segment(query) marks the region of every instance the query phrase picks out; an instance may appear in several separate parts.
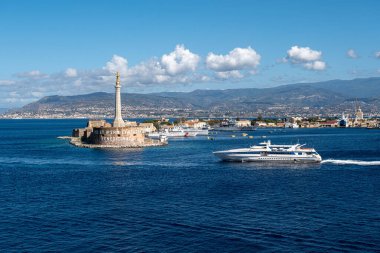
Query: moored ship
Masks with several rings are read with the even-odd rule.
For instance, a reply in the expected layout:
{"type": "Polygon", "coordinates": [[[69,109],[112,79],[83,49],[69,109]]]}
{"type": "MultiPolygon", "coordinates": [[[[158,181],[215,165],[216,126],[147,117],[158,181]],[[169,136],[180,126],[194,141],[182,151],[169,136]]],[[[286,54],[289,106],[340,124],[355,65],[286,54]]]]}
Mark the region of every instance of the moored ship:
{"type": "Polygon", "coordinates": [[[206,127],[198,128],[186,127],[182,127],[185,132],[191,133],[195,133],[199,136],[205,136],[209,135],[209,130],[214,130],[209,126],[204,126],[206,127]]]}
{"type": "Polygon", "coordinates": [[[239,121],[232,119],[226,119],[226,118],[222,120],[219,126],[214,128],[215,131],[255,131],[256,129],[256,127],[251,125],[250,123],[245,125],[239,124],[239,121]]]}
{"type": "Polygon", "coordinates": [[[222,151],[217,151],[212,153],[224,161],[245,162],[267,162],[290,163],[318,163],[322,161],[321,157],[314,148],[306,148],[302,146],[305,146],[300,144],[288,145],[277,145],[271,144],[270,140],[266,141],[268,142],[263,142],[258,145],[247,148],[234,149],[222,151]]]}
{"type": "Polygon", "coordinates": [[[168,138],[188,137],[193,137],[197,136],[198,133],[197,132],[193,132],[187,131],[180,127],[175,127],[172,129],[164,129],[163,131],[150,133],[148,135],[149,138],[154,139],[160,139],[163,137],[161,136],[166,136],[168,138]]]}
{"type": "Polygon", "coordinates": [[[348,116],[346,116],[343,112],[341,119],[339,121],[338,126],[342,128],[345,128],[349,127],[349,120],[348,116]]]}

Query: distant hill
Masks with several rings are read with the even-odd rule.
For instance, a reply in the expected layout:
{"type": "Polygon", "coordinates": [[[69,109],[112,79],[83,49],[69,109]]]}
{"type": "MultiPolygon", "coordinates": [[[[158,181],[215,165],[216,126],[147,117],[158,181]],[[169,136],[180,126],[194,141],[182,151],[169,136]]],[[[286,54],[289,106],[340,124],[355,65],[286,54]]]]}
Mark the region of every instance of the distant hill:
{"type": "Polygon", "coordinates": [[[324,82],[313,83],[307,84],[299,84],[285,85],[288,86],[295,86],[299,87],[312,86],[317,88],[321,88],[326,89],[333,92],[339,93],[348,98],[371,98],[380,97],[380,77],[374,77],[372,78],[364,78],[349,80],[332,80],[324,82]]]}
{"type": "MultiPolygon", "coordinates": [[[[257,88],[214,90],[197,90],[190,92],[166,92],[145,94],[127,93],[122,95],[122,101],[125,111],[157,112],[171,110],[185,110],[189,111],[200,110],[215,112],[249,112],[277,110],[300,110],[300,108],[307,108],[332,112],[336,110],[338,112],[346,107],[353,107],[353,103],[357,100],[366,110],[379,111],[380,105],[380,78],[364,78],[351,80],[333,80],[324,82],[291,84],[268,88],[257,88]]],[[[57,112],[64,113],[68,115],[78,113],[88,113],[109,114],[113,113],[114,101],[114,94],[110,93],[99,92],[85,95],[67,96],[48,96],[22,107],[19,111],[25,113],[57,112]]]]}

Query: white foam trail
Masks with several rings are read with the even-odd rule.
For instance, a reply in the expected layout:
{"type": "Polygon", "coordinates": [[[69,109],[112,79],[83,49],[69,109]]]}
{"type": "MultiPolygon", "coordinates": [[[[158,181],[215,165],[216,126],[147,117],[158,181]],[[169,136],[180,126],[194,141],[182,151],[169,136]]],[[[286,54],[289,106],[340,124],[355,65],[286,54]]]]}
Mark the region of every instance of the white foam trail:
{"type": "Polygon", "coordinates": [[[325,160],[324,160],[320,163],[329,163],[341,165],[354,165],[369,166],[380,165],[380,161],[369,161],[351,160],[339,160],[331,159],[327,159],[325,160]]]}

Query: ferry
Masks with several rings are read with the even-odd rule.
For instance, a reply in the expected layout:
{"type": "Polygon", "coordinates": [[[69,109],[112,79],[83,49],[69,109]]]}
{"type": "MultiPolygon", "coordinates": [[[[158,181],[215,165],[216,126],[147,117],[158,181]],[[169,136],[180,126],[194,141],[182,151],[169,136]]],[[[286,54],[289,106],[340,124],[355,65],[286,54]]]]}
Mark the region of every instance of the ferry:
{"type": "Polygon", "coordinates": [[[339,121],[338,126],[342,128],[345,128],[349,127],[349,120],[348,116],[346,116],[343,112],[341,119],[339,121]]]}
{"type": "Polygon", "coordinates": [[[242,162],[267,162],[290,163],[320,163],[322,160],[321,156],[317,153],[315,149],[311,148],[307,148],[300,144],[288,145],[277,145],[271,144],[271,140],[265,141],[267,142],[262,142],[258,145],[247,148],[234,149],[222,151],[213,152],[214,155],[218,157],[223,161],[242,162]]]}
{"type": "Polygon", "coordinates": [[[149,138],[154,139],[159,139],[163,137],[161,136],[165,136],[168,138],[188,137],[194,137],[198,135],[198,133],[197,132],[193,132],[185,131],[183,128],[179,127],[175,127],[172,129],[165,129],[164,131],[149,133],[148,136],[149,138]]]}
{"type": "Polygon", "coordinates": [[[187,127],[183,126],[182,127],[185,132],[192,133],[197,133],[198,136],[208,136],[209,134],[209,130],[213,130],[213,128],[211,128],[211,127],[207,125],[207,126],[200,128],[187,127]]]}

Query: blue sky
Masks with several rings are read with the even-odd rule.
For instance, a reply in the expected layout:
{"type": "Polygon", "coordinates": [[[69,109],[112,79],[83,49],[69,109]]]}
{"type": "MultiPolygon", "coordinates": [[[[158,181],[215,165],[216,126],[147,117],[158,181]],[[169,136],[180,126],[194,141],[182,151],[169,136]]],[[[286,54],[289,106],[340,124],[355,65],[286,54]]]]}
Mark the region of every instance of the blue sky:
{"type": "Polygon", "coordinates": [[[380,1],[215,1],[142,1],[72,1],[68,0],[42,1],[1,0],[0,5],[0,32],[1,36],[0,61],[0,107],[16,107],[52,94],[68,95],[81,94],[98,91],[113,92],[114,71],[122,71],[123,91],[143,93],[154,91],[187,91],[197,89],[219,89],[249,87],[267,87],[296,82],[311,82],[334,79],[350,79],[380,75],[380,1]]]}

